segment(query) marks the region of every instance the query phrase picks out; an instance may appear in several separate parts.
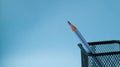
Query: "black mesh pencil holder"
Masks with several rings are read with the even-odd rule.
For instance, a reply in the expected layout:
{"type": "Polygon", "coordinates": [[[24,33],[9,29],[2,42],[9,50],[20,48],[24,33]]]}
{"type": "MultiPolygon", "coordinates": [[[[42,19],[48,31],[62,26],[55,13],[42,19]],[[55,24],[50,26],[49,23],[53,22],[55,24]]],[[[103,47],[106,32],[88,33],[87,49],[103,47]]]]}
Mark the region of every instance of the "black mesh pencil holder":
{"type": "Polygon", "coordinates": [[[99,62],[100,60],[100,64],[101,63],[103,67],[120,67],[120,40],[112,40],[108,41],[104,41],[92,42],[88,42],[88,43],[90,47],[94,53],[95,54],[87,54],[85,50],[82,48],[81,44],[78,44],[79,48],[80,46],[81,52],[81,57],[82,67],[99,67],[99,64],[92,58],[94,57],[98,59],[99,62]]]}

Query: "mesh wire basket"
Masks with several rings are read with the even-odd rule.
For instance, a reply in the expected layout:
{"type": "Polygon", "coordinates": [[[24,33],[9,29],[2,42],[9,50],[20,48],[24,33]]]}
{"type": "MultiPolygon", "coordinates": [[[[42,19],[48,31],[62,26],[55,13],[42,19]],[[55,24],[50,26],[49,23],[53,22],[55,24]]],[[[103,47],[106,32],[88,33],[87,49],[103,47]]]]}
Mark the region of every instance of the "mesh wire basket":
{"type": "Polygon", "coordinates": [[[103,67],[120,67],[120,41],[118,40],[112,40],[110,41],[103,41],[95,42],[91,42],[87,43],[91,46],[90,47],[94,52],[94,54],[87,54],[83,48],[82,48],[81,44],[78,45],[81,49],[82,65],[82,67],[99,67],[98,63],[93,59],[93,57],[97,58],[99,60],[103,67]]]}

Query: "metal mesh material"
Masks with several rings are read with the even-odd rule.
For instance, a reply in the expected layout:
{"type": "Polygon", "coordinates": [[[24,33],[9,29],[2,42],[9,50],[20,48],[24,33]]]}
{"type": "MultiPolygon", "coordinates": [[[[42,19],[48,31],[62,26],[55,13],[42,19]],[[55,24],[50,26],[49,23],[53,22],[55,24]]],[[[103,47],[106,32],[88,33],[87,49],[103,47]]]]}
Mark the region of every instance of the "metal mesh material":
{"type": "Polygon", "coordinates": [[[111,44],[100,44],[90,45],[91,49],[96,53],[105,53],[112,52],[116,52],[120,51],[120,47],[119,43],[113,43],[111,44]]]}
{"type": "Polygon", "coordinates": [[[110,43],[106,44],[98,44],[92,45],[90,44],[91,49],[93,50],[95,54],[93,55],[88,56],[88,67],[100,67],[98,65],[92,57],[96,57],[100,62],[103,66],[104,67],[120,67],[120,44],[118,43],[110,43]]]}
{"type": "Polygon", "coordinates": [[[81,44],[78,44],[78,45],[81,49],[81,53],[82,63],[82,67],[100,67],[98,63],[97,62],[96,60],[95,62],[95,58],[97,58],[97,59],[100,63],[102,66],[103,67],[120,67],[120,41],[118,40],[113,40],[109,41],[105,41],[95,42],[91,42],[87,43],[89,44],[91,49],[93,50],[94,54],[87,54],[83,48],[81,44]],[[86,59],[86,61],[82,61],[85,59],[86,59]],[[85,56],[87,57],[84,57],[85,56]]]}
{"type": "MultiPolygon", "coordinates": [[[[98,59],[103,66],[104,67],[120,67],[120,54],[113,54],[109,55],[99,55],[101,56],[97,55],[99,56],[93,56],[95,57],[98,59]]],[[[88,67],[100,67],[98,65],[92,57],[92,56],[88,56],[89,60],[88,61],[88,67]]]]}

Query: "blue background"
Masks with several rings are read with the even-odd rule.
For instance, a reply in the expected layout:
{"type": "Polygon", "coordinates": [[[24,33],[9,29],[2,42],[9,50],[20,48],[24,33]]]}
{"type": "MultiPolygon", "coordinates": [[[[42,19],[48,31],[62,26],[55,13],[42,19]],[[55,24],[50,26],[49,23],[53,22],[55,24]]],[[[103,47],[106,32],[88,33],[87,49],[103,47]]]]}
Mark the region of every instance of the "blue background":
{"type": "Polygon", "coordinates": [[[111,40],[119,40],[120,38],[120,32],[119,28],[120,24],[120,0],[0,0],[0,67],[80,67],[81,65],[80,51],[77,45],[80,42],[76,36],[70,29],[67,23],[69,19],[80,31],[87,41],[111,40]]]}

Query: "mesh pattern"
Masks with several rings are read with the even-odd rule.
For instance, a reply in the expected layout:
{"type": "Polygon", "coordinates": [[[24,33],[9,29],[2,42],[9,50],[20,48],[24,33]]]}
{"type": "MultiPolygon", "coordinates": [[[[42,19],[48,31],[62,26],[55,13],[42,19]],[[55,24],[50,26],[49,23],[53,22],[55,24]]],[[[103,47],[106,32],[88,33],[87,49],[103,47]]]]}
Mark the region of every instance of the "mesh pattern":
{"type": "Polygon", "coordinates": [[[90,56],[89,54],[88,59],[88,67],[100,67],[98,65],[93,58],[94,57],[96,57],[100,62],[103,66],[104,67],[120,67],[120,44],[118,43],[111,43],[109,44],[100,44],[90,45],[91,49],[93,50],[95,54],[90,56]],[[110,53],[112,54],[109,54],[110,53]]]}
{"type": "Polygon", "coordinates": [[[112,52],[116,52],[120,51],[120,45],[118,43],[114,43],[112,44],[102,44],[90,45],[91,49],[96,53],[105,53],[112,52]]]}
{"type": "MultiPolygon", "coordinates": [[[[106,55],[94,56],[95,57],[98,59],[103,66],[104,67],[120,67],[120,54],[113,54],[111,55],[106,55]]],[[[88,56],[89,59],[88,60],[89,64],[88,62],[88,67],[100,67],[98,65],[92,57],[93,56],[88,56]]]]}

